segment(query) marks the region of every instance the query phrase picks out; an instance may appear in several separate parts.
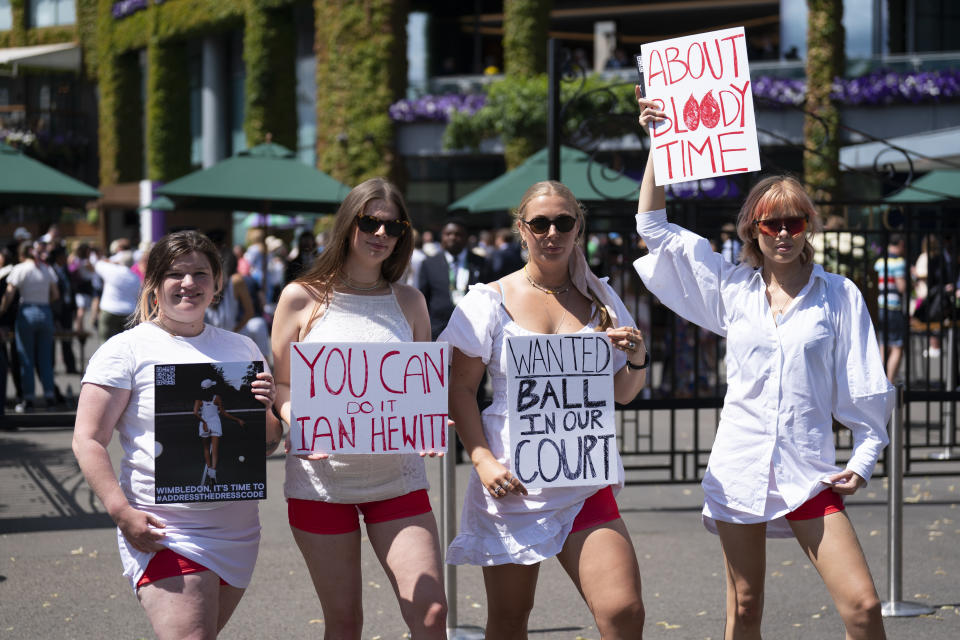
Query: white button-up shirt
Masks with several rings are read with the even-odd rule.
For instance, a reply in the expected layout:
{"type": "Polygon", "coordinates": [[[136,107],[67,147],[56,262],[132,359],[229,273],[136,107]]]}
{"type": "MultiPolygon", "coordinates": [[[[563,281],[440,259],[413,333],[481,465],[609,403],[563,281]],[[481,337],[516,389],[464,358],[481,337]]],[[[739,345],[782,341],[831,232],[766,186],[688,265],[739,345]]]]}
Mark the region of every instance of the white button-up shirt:
{"type": "Polygon", "coordinates": [[[827,487],[822,481],[840,470],[836,465],[831,416],[852,430],[855,445],[847,467],[868,481],[879,455],[888,441],[885,427],[895,403],[895,391],[886,378],[871,321],[860,292],[851,281],[815,265],[811,277],[777,324],[770,310],[760,270],[745,264],[733,265],[712,250],[706,239],[667,221],[665,210],[637,215],[637,227],[651,253],[633,263],[648,289],[665,305],[689,321],[726,337],[727,392],[703,485],[706,502],[703,514],[709,518],[746,523],[778,519],[827,487]]]}

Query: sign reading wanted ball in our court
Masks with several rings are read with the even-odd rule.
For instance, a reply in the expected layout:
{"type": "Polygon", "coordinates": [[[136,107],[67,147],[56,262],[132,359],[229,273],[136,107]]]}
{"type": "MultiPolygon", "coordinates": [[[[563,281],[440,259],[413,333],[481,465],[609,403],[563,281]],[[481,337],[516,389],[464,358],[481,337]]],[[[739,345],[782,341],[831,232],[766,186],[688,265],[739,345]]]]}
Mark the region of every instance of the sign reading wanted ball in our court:
{"type": "Polygon", "coordinates": [[[371,343],[304,343],[291,343],[290,351],[291,417],[291,455],[304,455],[315,453],[342,454],[418,453],[422,451],[446,451],[448,378],[447,371],[448,344],[444,343],[411,342],[371,343]]]}
{"type": "Polygon", "coordinates": [[[744,30],[739,27],[644,44],[641,48],[645,84],[643,94],[657,102],[668,118],[650,129],[657,185],[663,185],[724,175],[760,170],[759,150],[744,30]]]}
{"type": "Polygon", "coordinates": [[[528,488],[604,485],[619,483],[619,455],[616,441],[612,347],[604,333],[579,333],[572,334],[507,337],[506,341],[508,410],[510,429],[510,453],[513,473],[528,488]]]}

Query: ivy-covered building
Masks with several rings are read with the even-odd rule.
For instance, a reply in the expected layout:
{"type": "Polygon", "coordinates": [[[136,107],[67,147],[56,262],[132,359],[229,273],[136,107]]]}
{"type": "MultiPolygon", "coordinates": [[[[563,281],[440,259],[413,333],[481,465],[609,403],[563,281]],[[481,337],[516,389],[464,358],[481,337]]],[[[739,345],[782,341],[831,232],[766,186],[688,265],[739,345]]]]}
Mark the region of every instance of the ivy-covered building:
{"type": "MultiPolygon", "coordinates": [[[[85,102],[83,117],[94,123],[96,159],[84,166],[99,168],[92,180],[104,194],[101,225],[104,237],[151,235],[149,217],[165,216],[164,228],[198,224],[209,229],[229,227],[229,212],[199,218],[187,212],[137,212],[151,197],[152,188],[271,138],[345,183],[354,184],[372,175],[398,176],[393,126],[387,107],[402,95],[406,85],[405,23],[408,9],[403,0],[190,0],[55,0],[67,24],[47,27],[36,19],[40,7],[50,4],[23,0],[0,0],[0,49],[27,49],[37,54],[39,45],[71,42],[82,55],[82,67],[71,73],[22,69],[7,83],[6,96],[0,79],[0,104],[15,102],[57,72],[79,87],[77,94],[95,85],[96,99],[85,102]]],[[[48,126],[35,115],[43,111],[42,105],[25,105],[22,121],[25,129],[48,126]]]]}

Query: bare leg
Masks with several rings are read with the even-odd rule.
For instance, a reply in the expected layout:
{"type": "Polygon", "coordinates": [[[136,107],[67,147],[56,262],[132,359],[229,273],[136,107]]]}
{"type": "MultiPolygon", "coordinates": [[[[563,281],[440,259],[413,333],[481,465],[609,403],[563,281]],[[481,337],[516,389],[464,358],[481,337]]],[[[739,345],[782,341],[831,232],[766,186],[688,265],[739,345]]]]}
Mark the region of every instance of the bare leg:
{"type": "Polygon", "coordinates": [[[219,586],[219,577],[210,570],[198,573],[162,579],[144,586],[138,590],[138,597],[150,621],[155,633],[160,640],[177,639],[206,640],[216,638],[218,631],[225,626],[244,593],[243,589],[219,586]]]}
{"type": "Polygon", "coordinates": [[[901,361],[903,352],[903,348],[898,346],[892,346],[888,348],[885,361],[886,363],[886,371],[888,379],[892,384],[895,381],[901,361]]]}
{"type": "Polygon", "coordinates": [[[310,533],[291,527],[295,539],[305,560],[321,604],[324,616],[324,639],[329,640],[360,640],[363,622],[361,572],[360,565],[360,529],[344,534],[323,535],[310,533]]]}
{"type": "Polygon", "coordinates": [[[821,575],[846,626],[846,638],[852,640],[881,640],[885,638],[879,598],[865,558],[853,528],[845,512],[839,512],[811,520],[789,521],[798,541],[821,575]]]}
{"type": "Polygon", "coordinates": [[[400,606],[402,615],[415,640],[428,639],[445,640],[447,608],[442,575],[439,538],[436,522],[432,512],[385,522],[367,524],[366,529],[372,545],[392,584],[400,606]]]}
{"type": "Polygon", "coordinates": [[[201,439],[201,443],[202,449],[205,465],[209,468],[211,464],[211,460],[209,448],[209,437],[205,437],[201,439]]]}
{"type": "Polygon", "coordinates": [[[534,605],[536,585],[539,571],[539,564],[531,565],[508,564],[482,567],[488,607],[485,638],[502,640],[526,640],[529,615],[534,605]]]}
{"type": "Polygon", "coordinates": [[[764,598],[766,523],[744,525],[716,521],[723,552],[726,570],[726,613],[725,640],[759,640],[761,636],[761,626],[764,598]]]}
{"type": "Polygon", "coordinates": [[[645,613],[641,596],[641,578],[638,563],[631,539],[622,518],[592,528],[575,532],[568,537],[558,559],[584,598],[594,617],[603,640],[632,639],[642,638],[645,613]]]}
{"type": "Polygon", "coordinates": [[[218,462],[218,454],[219,436],[213,435],[210,438],[210,455],[211,461],[210,468],[216,470],[218,462]]]}

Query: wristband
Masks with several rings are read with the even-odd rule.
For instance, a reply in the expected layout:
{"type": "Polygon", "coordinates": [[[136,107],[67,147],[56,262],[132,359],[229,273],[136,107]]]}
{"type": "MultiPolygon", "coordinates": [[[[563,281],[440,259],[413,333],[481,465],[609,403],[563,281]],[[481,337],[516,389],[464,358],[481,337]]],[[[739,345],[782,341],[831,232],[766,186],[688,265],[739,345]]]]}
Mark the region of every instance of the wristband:
{"type": "Polygon", "coordinates": [[[646,369],[649,365],[649,351],[645,349],[645,357],[643,363],[639,365],[632,363],[628,358],[625,365],[632,370],[641,370],[646,369]]]}

